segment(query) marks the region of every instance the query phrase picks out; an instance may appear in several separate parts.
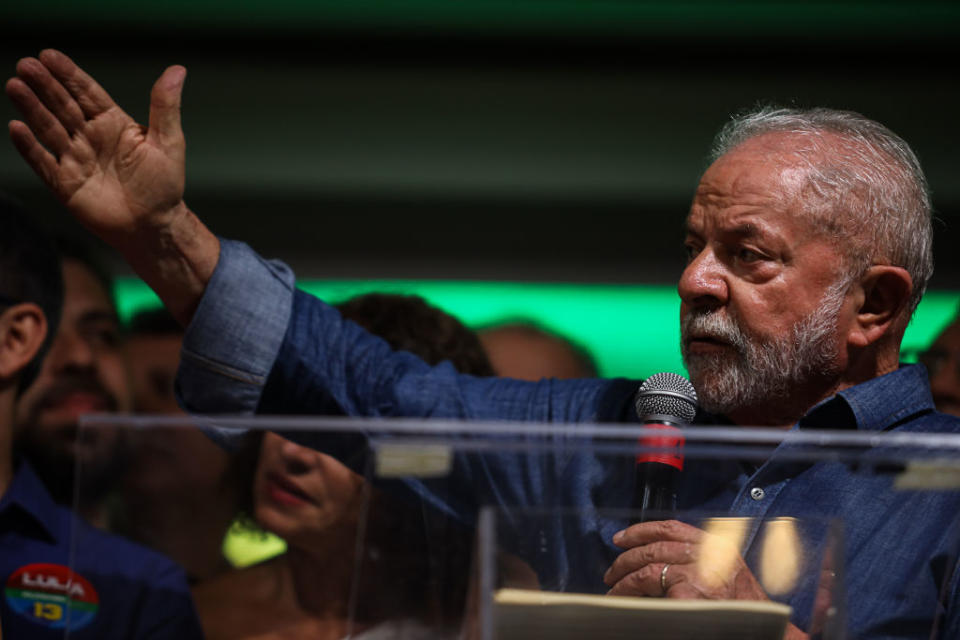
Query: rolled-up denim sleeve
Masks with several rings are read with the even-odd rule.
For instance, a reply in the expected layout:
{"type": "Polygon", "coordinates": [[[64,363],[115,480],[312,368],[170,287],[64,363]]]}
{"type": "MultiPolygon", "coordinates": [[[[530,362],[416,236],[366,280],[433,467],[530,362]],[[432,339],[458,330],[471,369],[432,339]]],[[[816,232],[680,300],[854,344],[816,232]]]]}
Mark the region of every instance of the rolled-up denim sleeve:
{"type": "MultiPolygon", "coordinates": [[[[337,310],[308,294],[296,291],[293,273],[282,263],[264,260],[242,243],[222,241],[220,259],[185,336],[176,390],[182,407],[194,413],[251,414],[257,411],[266,413],[335,414],[383,417],[401,416],[468,419],[568,422],[615,422],[627,419],[635,380],[544,380],[538,383],[460,375],[448,361],[432,367],[410,353],[393,351],[386,342],[341,317],[337,310]]],[[[220,430],[209,435],[229,448],[239,436],[220,430]]]]}
{"type": "Polygon", "coordinates": [[[243,243],[221,239],[220,259],[184,337],[176,388],[179,402],[187,411],[199,413],[253,413],[257,408],[262,390],[279,352],[290,319],[295,281],[292,271],[282,262],[265,260],[243,243]]]}

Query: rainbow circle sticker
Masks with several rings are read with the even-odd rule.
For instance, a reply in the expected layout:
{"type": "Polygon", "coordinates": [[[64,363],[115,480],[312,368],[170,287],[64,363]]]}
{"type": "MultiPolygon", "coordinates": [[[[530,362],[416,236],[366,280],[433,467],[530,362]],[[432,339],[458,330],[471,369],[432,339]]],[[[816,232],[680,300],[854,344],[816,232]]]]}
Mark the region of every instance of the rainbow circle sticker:
{"type": "Polygon", "coordinates": [[[9,606],[18,613],[37,623],[53,629],[80,629],[94,620],[99,608],[99,597],[91,582],[63,565],[44,563],[34,563],[19,568],[8,578],[5,589],[5,596],[9,606]]]}

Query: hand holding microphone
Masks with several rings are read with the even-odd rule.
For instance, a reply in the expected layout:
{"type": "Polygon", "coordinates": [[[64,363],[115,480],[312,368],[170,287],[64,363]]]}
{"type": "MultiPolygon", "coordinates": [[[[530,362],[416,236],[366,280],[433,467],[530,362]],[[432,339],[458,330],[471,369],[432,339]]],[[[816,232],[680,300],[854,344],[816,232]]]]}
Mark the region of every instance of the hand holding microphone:
{"type": "Polygon", "coordinates": [[[613,543],[623,550],[603,577],[610,589],[609,594],[654,597],[763,600],[769,599],[735,548],[721,556],[728,561],[719,566],[716,562],[702,562],[727,542],[718,536],[672,518],[677,506],[678,481],[683,468],[683,436],[680,428],[692,422],[696,412],[697,395],[691,383],[681,376],[671,373],[661,373],[648,378],[638,390],[635,401],[636,412],[646,428],[656,429],[658,435],[641,437],[639,444],[647,450],[637,454],[634,507],[640,515],[636,522],[614,536],[613,543]]]}

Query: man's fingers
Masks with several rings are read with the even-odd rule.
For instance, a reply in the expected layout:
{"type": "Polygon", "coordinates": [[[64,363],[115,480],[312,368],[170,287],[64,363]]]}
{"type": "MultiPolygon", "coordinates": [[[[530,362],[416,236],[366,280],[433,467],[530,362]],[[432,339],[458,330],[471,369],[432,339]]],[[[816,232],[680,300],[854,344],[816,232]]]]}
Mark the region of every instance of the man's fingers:
{"type": "Polygon", "coordinates": [[[24,58],[18,62],[16,69],[20,79],[27,84],[52,115],[58,119],[69,135],[80,129],[85,123],[85,117],[80,107],[59,81],[53,77],[47,67],[36,58],[24,58]]]}
{"type": "Polygon", "coordinates": [[[18,151],[35,173],[60,196],[64,195],[57,191],[59,186],[56,179],[58,167],[56,158],[38,142],[30,128],[25,123],[18,121],[10,121],[9,126],[9,131],[12,142],[18,151]]]}
{"type": "Polygon", "coordinates": [[[182,143],[183,139],[180,112],[182,91],[186,75],[186,69],[178,65],[168,67],[154,85],[151,92],[151,101],[148,132],[148,138],[155,140],[159,145],[165,147],[182,143]]]}
{"type": "MultiPolygon", "coordinates": [[[[665,563],[656,563],[658,564],[647,565],[628,574],[611,586],[607,595],[632,596],[646,596],[657,597],[665,595],[665,590],[661,587],[660,578],[665,563]]],[[[670,565],[668,569],[665,584],[668,590],[680,580],[684,579],[678,566],[670,565]]]]}
{"type": "MultiPolygon", "coordinates": [[[[704,598],[704,593],[692,583],[684,579],[676,581],[672,584],[667,583],[667,592],[664,597],[675,599],[700,599],[704,598]]],[[[680,577],[685,578],[682,574],[680,577]]]]}
{"type": "Polygon", "coordinates": [[[629,549],[618,556],[604,575],[604,581],[609,587],[620,581],[627,575],[647,566],[669,563],[673,565],[687,564],[696,561],[696,548],[692,543],[667,541],[663,542],[657,542],[629,549]]]}
{"type": "Polygon", "coordinates": [[[69,134],[62,124],[44,105],[29,86],[19,78],[11,78],[7,83],[5,92],[23,116],[37,140],[59,156],[70,147],[70,138],[69,134]]]}
{"type": "Polygon", "coordinates": [[[704,532],[697,528],[682,522],[674,520],[666,521],[652,521],[633,525],[614,535],[613,543],[622,548],[628,548],[658,541],[671,540],[669,541],[696,543],[702,539],[704,532]]]}
{"type": "Polygon", "coordinates": [[[52,49],[46,49],[39,54],[39,59],[50,72],[66,89],[78,104],[86,118],[93,118],[116,106],[109,94],[94,80],[64,54],[52,49]]]}

